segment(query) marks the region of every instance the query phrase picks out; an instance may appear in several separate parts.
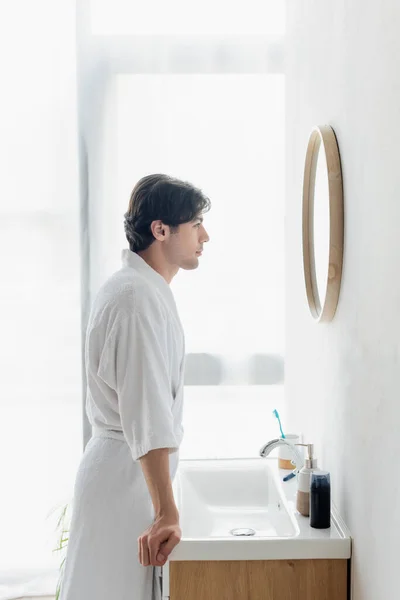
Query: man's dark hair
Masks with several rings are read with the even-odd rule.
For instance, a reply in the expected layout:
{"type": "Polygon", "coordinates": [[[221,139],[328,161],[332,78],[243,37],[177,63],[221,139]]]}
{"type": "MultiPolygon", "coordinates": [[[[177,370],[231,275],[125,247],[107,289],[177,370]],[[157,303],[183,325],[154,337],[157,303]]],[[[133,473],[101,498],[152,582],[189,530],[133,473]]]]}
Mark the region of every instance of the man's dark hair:
{"type": "Polygon", "coordinates": [[[160,220],[165,224],[170,226],[172,232],[176,232],[180,224],[190,222],[211,208],[211,203],[201,190],[188,183],[164,174],[153,174],[144,177],[137,182],[131,194],[128,210],[125,216],[124,226],[127,240],[131,251],[136,252],[145,250],[153,243],[155,239],[151,231],[151,223],[156,220],[160,220]]]}

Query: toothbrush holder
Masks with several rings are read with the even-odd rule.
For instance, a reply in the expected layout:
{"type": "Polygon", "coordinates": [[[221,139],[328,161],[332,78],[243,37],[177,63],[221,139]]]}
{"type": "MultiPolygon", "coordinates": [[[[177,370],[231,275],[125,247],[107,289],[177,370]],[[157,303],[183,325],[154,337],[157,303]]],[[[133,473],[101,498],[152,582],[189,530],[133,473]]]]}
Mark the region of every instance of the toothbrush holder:
{"type": "MultiPolygon", "coordinates": [[[[286,446],[278,446],[278,467],[281,469],[290,470],[294,470],[295,466],[292,462],[294,458],[293,452],[286,446]]],[[[285,440],[293,446],[297,444],[301,443],[301,436],[297,434],[285,434],[285,440]]]]}

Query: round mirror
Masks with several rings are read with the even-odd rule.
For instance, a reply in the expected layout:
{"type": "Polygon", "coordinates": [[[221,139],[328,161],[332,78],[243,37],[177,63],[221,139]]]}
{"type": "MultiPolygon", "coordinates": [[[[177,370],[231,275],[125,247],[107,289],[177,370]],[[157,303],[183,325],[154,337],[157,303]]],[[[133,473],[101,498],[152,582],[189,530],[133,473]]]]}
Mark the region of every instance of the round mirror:
{"type": "Polygon", "coordinates": [[[313,226],[314,257],[315,265],[315,288],[314,292],[316,304],[319,312],[321,312],[321,308],[325,303],[329,264],[329,242],[330,238],[329,225],[329,190],[327,165],[325,152],[323,144],[319,143],[319,149],[315,148],[316,156],[316,167],[314,191],[313,226]]]}
{"type": "Polygon", "coordinates": [[[303,190],[303,260],[307,299],[312,316],[318,321],[330,321],[335,313],[339,296],[342,270],[344,227],[343,192],[340,158],[335,134],[330,126],[314,127],[309,140],[305,164],[303,190]]]}

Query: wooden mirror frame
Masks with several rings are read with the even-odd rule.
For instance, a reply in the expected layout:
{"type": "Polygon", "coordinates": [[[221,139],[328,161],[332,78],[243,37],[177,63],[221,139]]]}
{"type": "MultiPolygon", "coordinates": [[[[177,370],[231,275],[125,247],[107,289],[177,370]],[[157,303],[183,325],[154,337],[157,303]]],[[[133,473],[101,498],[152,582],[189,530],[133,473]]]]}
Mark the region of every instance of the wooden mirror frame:
{"type": "Polygon", "coordinates": [[[343,261],[344,229],[344,209],[342,175],[339,150],[334,130],[328,125],[314,127],[309,138],[304,169],[302,219],[303,245],[303,264],[307,299],[312,316],[318,322],[332,321],[336,311],[340,291],[343,261]],[[324,304],[321,307],[316,275],[314,244],[314,197],[316,173],[320,144],[324,147],[327,165],[329,196],[329,261],[324,304]]]}

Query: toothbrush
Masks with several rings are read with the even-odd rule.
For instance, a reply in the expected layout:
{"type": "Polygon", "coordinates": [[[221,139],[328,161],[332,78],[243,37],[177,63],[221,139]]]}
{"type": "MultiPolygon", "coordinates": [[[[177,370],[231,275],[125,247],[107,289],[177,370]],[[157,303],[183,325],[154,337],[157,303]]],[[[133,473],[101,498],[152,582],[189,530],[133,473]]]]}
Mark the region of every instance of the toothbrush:
{"type": "Polygon", "coordinates": [[[283,431],[279,415],[278,411],[275,409],[274,408],[273,415],[277,418],[280,429],[281,435],[282,438],[285,439],[285,435],[283,431]]]}

